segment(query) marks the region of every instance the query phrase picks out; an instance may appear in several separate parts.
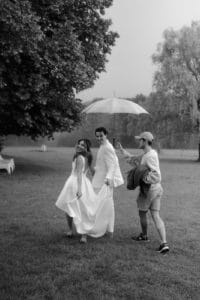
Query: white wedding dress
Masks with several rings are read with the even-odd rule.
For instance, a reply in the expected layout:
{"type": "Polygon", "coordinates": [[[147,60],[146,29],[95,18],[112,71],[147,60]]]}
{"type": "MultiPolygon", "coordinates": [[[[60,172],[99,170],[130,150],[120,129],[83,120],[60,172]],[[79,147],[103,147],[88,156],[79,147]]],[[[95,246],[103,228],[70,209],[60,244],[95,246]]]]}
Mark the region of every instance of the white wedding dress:
{"type": "Polygon", "coordinates": [[[106,232],[108,228],[111,218],[113,218],[113,206],[114,206],[112,194],[112,190],[108,185],[104,184],[98,194],[95,193],[91,183],[89,179],[86,175],[87,171],[85,168],[85,158],[81,156],[83,163],[83,167],[81,171],[82,181],[82,197],[78,199],[76,195],[78,188],[77,184],[77,180],[76,159],[72,162],[72,170],[71,174],[67,180],[55,204],[58,208],[62,210],[72,217],[76,230],[80,234],[85,234],[89,235],[93,237],[98,237],[103,236],[106,232]]]}

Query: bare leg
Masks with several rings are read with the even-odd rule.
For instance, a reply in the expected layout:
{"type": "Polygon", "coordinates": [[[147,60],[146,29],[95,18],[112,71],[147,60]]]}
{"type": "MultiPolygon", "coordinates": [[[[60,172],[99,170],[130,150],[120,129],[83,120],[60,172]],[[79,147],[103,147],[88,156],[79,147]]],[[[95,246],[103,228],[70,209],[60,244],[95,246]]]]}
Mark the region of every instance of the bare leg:
{"type": "Polygon", "coordinates": [[[161,243],[166,243],[166,232],[164,223],[159,214],[159,211],[151,210],[151,215],[154,222],[156,228],[158,232],[159,236],[161,240],[161,243]]]}
{"type": "Polygon", "coordinates": [[[81,236],[80,243],[86,244],[84,243],[87,243],[87,236],[88,235],[84,234],[81,236]]]}
{"type": "Polygon", "coordinates": [[[70,237],[71,237],[73,233],[72,228],[73,230],[73,218],[71,217],[66,213],[65,215],[66,217],[69,229],[68,233],[67,231],[67,236],[70,237]]]}
{"type": "Polygon", "coordinates": [[[141,224],[142,234],[145,236],[147,236],[147,230],[148,226],[147,221],[147,211],[143,211],[139,210],[140,224],[141,224]]]}

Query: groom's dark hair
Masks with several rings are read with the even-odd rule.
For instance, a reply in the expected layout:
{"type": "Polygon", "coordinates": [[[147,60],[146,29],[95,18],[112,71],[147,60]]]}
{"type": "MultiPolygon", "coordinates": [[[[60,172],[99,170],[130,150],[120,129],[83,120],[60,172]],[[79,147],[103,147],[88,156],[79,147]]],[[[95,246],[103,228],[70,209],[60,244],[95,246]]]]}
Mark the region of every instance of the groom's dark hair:
{"type": "Polygon", "coordinates": [[[99,127],[95,129],[95,136],[97,132],[103,132],[105,136],[106,134],[107,136],[108,132],[107,129],[104,127],[99,127]]]}

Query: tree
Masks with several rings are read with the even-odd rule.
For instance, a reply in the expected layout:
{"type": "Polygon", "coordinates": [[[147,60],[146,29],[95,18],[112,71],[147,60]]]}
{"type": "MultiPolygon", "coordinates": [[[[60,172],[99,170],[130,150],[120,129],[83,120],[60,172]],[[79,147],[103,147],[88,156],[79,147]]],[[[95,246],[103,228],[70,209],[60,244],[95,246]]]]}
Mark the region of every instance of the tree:
{"type": "MultiPolygon", "coordinates": [[[[158,69],[154,77],[154,83],[156,90],[166,95],[170,95],[177,102],[178,108],[178,116],[183,117],[189,113],[194,125],[200,133],[200,65],[200,22],[193,22],[191,27],[184,27],[180,30],[176,31],[172,29],[166,30],[164,33],[164,41],[158,45],[157,52],[153,56],[153,62],[158,65],[158,69]]],[[[200,160],[200,138],[199,140],[199,162],[200,160]]]]}
{"type": "Polygon", "coordinates": [[[1,0],[0,5],[0,136],[9,134],[26,135],[36,138],[40,136],[51,136],[55,131],[70,131],[81,122],[82,101],[76,98],[76,93],[92,86],[101,72],[105,70],[105,65],[107,61],[107,55],[111,53],[111,49],[114,44],[118,34],[109,30],[111,21],[104,18],[105,9],[112,5],[112,0],[16,0],[1,0]]]}

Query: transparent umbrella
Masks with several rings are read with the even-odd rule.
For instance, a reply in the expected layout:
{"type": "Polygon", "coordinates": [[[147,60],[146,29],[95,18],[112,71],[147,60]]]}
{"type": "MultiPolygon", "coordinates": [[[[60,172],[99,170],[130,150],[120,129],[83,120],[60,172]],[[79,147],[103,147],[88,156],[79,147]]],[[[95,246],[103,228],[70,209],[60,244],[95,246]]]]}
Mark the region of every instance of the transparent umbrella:
{"type": "Polygon", "coordinates": [[[91,104],[84,109],[83,112],[88,113],[102,113],[111,114],[126,113],[139,115],[140,114],[148,114],[148,112],[142,107],[136,103],[133,102],[125,99],[117,98],[110,98],[106,99],[103,99],[91,104]]]}
{"type": "MultiPolygon", "coordinates": [[[[95,113],[99,114],[100,113],[105,114],[109,114],[113,115],[118,114],[132,114],[136,115],[143,114],[149,114],[143,107],[132,101],[124,99],[113,97],[115,98],[109,98],[97,101],[93,103],[86,107],[83,111],[83,113],[90,114],[95,113]]],[[[114,119],[114,123],[113,127],[115,128],[115,117],[114,119]]],[[[113,144],[115,139],[116,138],[113,138],[113,144]]]]}

